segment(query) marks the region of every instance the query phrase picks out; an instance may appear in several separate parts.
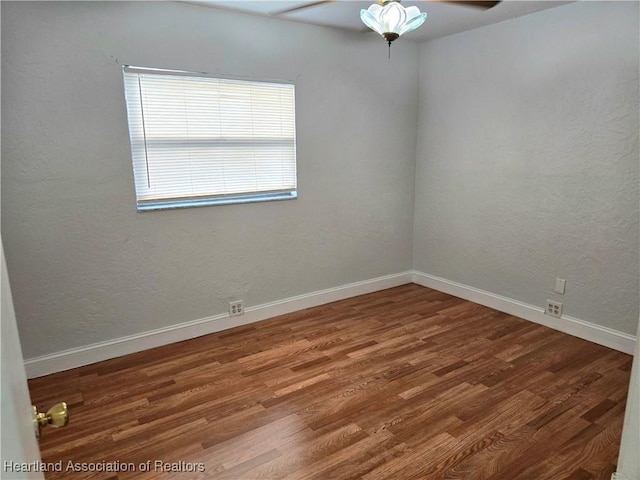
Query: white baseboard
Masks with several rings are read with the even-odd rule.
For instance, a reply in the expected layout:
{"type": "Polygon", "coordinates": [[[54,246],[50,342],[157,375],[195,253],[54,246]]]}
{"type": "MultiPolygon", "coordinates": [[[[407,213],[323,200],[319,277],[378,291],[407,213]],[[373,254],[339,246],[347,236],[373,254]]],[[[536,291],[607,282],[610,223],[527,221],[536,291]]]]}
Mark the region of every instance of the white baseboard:
{"type": "Polygon", "coordinates": [[[28,378],[34,378],[153,348],[252,323],[285,314],[405,284],[413,282],[412,272],[403,272],[292,297],[283,300],[245,308],[244,315],[231,317],[225,313],[154,330],[38,357],[27,359],[25,363],[28,378]]]}
{"type": "Polygon", "coordinates": [[[243,316],[230,317],[225,313],[154,330],[38,357],[27,359],[25,363],[28,378],[34,378],[153,348],[252,323],[285,314],[413,282],[417,284],[453,295],[575,336],[632,355],[637,337],[565,315],[559,319],[547,316],[541,308],[462,284],[420,272],[414,271],[390,275],[297,296],[282,300],[246,308],[243,316]]]}
{"type": "Polygon", "coordinates": [[[546,315],[543,308],[538,307],[469,286],[420,272],[414,270],[413,275],[414,283],[483,305],[548,327],[625,353],[633,354],[636,340],[635,336],[568,316],[557,318],[546,315]]]}

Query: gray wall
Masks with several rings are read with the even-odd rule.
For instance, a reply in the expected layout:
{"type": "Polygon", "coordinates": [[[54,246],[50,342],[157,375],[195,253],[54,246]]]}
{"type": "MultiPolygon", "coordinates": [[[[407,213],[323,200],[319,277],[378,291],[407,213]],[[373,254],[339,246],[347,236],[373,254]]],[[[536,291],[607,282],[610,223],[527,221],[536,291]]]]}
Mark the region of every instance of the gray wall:
{"type": "Polygon", "coordinates": [[[2,3],[2,229],[24,354],[29,358],[227,312],[228,300],[243,298],[247,307],[412,268],[541,307],[547,297],[564,302],[565,314],[633,334],[638,316],[638,3],[580,2],[418,45],[404,39],[395,45],[389,61],[381,38],[176,3],[116,2],[2,3]],[[300,199],[293,201],[145,213],[136,213],[120,65],[126,64],[296,80],[300,199]],[[568,279],[566,296],[552,294],[555,276],[568,279]]]}
{"type": "Polygon", "coordinates": [[[410,269],[418,78],[418,45],[408,41],[397,44],[389,62],[384,42],[377,37],[175,3],[120,2],[2,3],[2,230],[24,354],[28,358],[227,312],[228,300],[242,298],[250,306],[410,269]],[[294,80],[296,84],[299,199],[292,201],[144,213],[136,213],[121,69],[122,64],[294,80]]]}
{"type": "Polygon", "coordinates": [[[544,308],[545,299],[553,298],[564,303],[564,314],[631,334],[636,334],[639,289],[638,178],[639,81],[638,2],[579,2],[433,41],[421,45],[420,108],[415,192],[414,269],[544,308]],[[568,280],[565,296],[552,293],[556,276],[568,280]]]}

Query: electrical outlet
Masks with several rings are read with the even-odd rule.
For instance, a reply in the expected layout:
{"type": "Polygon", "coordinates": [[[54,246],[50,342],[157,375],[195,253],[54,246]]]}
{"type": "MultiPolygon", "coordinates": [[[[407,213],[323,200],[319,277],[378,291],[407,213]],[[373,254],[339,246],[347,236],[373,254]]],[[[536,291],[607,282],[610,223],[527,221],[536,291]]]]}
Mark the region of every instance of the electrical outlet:
{"type": "Polygon", "coordinates": [[[244,301],[241,300],[237,301],[229,302],[229,316],[237,316],[245,314],[244,313],[244,309],[243,302],[244,301]]]}
{"type": "Polygon", "coordinates": [[[546,308],[545,313],[548,315],[554,316],[555,317],[560,318],[562,314],[563,305],[562,303],[553,301],[548,299],[546,304],[546,308]]]}

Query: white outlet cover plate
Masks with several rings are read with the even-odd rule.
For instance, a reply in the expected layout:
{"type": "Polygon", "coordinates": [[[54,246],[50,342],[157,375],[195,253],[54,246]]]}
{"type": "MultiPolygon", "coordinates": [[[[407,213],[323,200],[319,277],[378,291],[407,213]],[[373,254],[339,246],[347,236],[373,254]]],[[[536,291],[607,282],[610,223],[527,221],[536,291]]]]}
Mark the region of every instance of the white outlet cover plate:
{"type": "Polygon", "coordinates": [[[547,299],[547,306],[545,312],[547,314],[554,317],[561,318],[562,315],[563,305],[562,303],[547,299]]]}

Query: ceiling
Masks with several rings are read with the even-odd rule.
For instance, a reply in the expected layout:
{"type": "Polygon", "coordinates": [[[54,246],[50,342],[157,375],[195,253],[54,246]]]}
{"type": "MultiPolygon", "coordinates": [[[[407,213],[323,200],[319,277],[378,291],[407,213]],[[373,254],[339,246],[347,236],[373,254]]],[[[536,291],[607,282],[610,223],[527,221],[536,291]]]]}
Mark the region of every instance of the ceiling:
{"type": "MultiPolygon", "coordinates": [[[[514,18],[569,3],[571,1],[531,1],[507,0],[488,10],[472,7],[426,0],[406,0],[401,3],[406,7],[414,5],[427,12],[428,16],[422,27],[402,37],[420,42],[464,31],[514,18]]],[[[368,30],[361,21],[359,15],[360,9],[366,9],[374,1],[346,0],[339,0],[317,5],[318,1],[282,0],[255,0],[251,1],[239,0],[183,0],[184,2],[211,7],[233,10],[281,19],[363,32],[368,30]],[[309,7],[288,13],[279,14],[278,12],[303,5],[310,5],[309,7]]]]}

